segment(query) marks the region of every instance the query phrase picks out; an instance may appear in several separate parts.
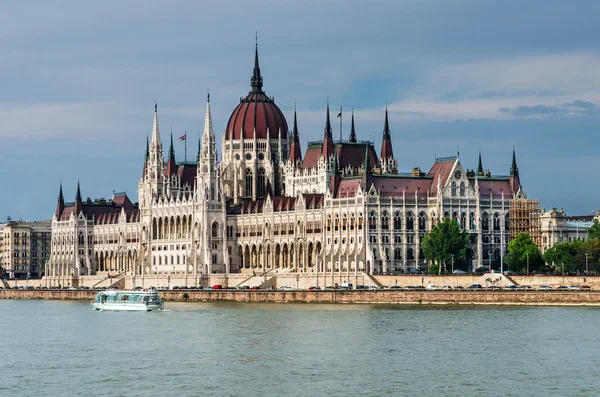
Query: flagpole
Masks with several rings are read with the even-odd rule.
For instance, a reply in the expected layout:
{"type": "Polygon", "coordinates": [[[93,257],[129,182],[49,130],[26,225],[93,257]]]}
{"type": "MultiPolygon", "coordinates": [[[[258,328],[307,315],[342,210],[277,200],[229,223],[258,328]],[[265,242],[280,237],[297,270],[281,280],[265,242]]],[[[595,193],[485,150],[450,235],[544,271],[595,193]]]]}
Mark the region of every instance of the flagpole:
{"type": "Polygon", "coordinates": [[[342,111],[342,106],[340,106],[340,142],[341,142],[343,138],[342,137],[342,120],[343,116],[342,111]]]}
{"type": "Polygon", "coordinates": [[[184,134],[185,137],[184,142],[184,163],[187,163],[187,131],[185,131],[184,134]]]}

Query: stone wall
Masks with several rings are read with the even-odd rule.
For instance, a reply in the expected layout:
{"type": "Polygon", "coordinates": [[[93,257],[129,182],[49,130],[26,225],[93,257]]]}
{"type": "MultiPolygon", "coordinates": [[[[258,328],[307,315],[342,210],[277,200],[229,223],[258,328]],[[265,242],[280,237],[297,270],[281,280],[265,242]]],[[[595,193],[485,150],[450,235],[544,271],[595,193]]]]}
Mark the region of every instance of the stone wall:
{"type": "MultiPolygon", "coordinates": [[[[600,306],[600,292],[526,292],[522,291],[516,292],[463,291],[465,292],[447,291],[397,291],[391,290],[379,291],[251,291],[160,291],[162,298],[166,301],[185,301],[192,302],[215,301],[260,302],[340,303],[373,304],[377,303],[398,304],[468,304],[501,305],[579,305],[600,306]]],[[[0,299],[69,299],[92,300],[97,292],[88,290],[52,290],[30,291],[5,290],[0,292],[0,299]]]]}

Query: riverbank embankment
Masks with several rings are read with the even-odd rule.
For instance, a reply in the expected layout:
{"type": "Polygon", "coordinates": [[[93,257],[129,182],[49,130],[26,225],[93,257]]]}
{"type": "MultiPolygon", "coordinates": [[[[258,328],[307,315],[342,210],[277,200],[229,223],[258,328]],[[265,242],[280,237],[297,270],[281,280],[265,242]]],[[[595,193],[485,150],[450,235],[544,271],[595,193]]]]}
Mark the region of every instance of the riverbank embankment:
{"type": "MultiPolygon", "coordinates": [[[[331,303],[364,304],[451,304],[468,305],[472,304],[491,305],[553,305],[576,306],[600,306],[600,292],[588,291],[543,292],[539,291],[399,291],[390,290],[370,291],[246,291],[222,290],[220,291],[161,291],[161,296],[165,301],[192,302],[214,302],[219,301],[291,303],[331,303]]],[[[69,300],[92,300],[98,291],[90,290],[2,290],[0,294],[0,299],[46,299],[69,300]]]]}

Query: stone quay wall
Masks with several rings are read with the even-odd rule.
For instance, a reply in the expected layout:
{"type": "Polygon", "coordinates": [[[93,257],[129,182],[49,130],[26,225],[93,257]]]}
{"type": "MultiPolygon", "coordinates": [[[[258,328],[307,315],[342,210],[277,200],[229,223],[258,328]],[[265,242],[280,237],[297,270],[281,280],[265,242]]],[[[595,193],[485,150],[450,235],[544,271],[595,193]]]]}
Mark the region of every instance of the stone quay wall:
{"type": "MultiPolygon", "coordinates": [[[[246,291],[222,290],[220,291],[160,291],[162,298],[166,301],[195,302],[220,301],[254,302],[317,303],[378,304],[455,304],[468,305],[472,304],[491,305],[559,305],[582,306],[600,306],[600,292],[580,292],[576,291],[562,292],[556,291],[552,292],[520,291],[516,292],[502,291],[495,292],[487,291],[396,291],[392,290],[374,291],[246,291]]],[[[41,290],[37,291],[21,290],[2,290],[0,294],[0,299],[33,299],[92,300],[98,292],[89,290],[41,290]]]]}

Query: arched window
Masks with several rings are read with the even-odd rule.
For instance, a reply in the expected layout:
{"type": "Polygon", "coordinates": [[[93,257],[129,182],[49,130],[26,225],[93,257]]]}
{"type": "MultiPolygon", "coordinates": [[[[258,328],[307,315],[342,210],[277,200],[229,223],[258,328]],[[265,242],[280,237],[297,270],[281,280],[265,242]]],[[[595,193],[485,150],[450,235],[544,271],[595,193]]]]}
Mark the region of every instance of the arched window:
{"type": "Polygon", "coordinates": [[[408,248],[407,251],[407,258],[408,260],[412,260],[416,259],[414,257],[414,249],[412,248],[408,248]]]}
{"type": "Polygon", "coordinates": [[[401,228],[401,216],[400,212],[396,212],[394,215],[394,230],[400,230],[401,228]]]}
{"type": "Polygon", "coordinates": [[[465,191],[465,183],[463,182],[461,182],[460,187],[460,197],[465,197],[466,192],[465,191]]]}
{"type": "Polygon", "coordinates": [[[339,229],[339,214],[336,214],[334,224],[334,231],[338,231],[339,229]]]}
{"type": "Polygon", "coordinates": [[[375,230],[376,228],[376,220],[375,213],[376,212],[372,211],[369,216],[369,229],[371,230],[375,230]]]}
{"type": "Polygon", "coordinates": [[[213,201],[215,200],[215,187],[213,183],[211,183],[210,192],[211,196],[210,196],[213,201]]]}
{"type": "Polygon", "coordinates": [[[212,238],[217,238],[218,236],[218,223],[216,222],[212,224],[212,238]]]}
{"type": "Polygon", "coordinates": [[[508,212],[505,216],[505,231],[509,231],[510,229],[509,218],[509,214],[508,212]]]}
{"type": "Polygon", "coordinates": [[[381,219],[381,228],[386,230],[389,229],[389,217],[387,212],[385,210],[382,214],[381,219]]]}
{"type": "Polygon", "coordinates": [[[497,211],[494,215],[493,220],[493,230],[496,231],[500,231],[500,215],[497,211]]]}
{"type": "Polygon", "coordinates": [[[451,185],[451,196],[454,197],[457,195],[457,187],[456,182],[453,181],[451,185]]]}
{"type": "Polygon", "coordinates": [[[473,212],[472,211],[469,215],[469,229],[476,229],[475,216],[473,212]]]}
{"type": "Polygon", "coordinates": [[[409,230],[413,230],[414,228],[414,223],[413,216],[412,212],[408,212],[406,216],[406,229],[409,230]]]}
{"type": "Polygon", "coordinates": [[[485,211],[482,216],[481,222],[482,226],[481,227],[483,231],[485,231],[489,230],[489,222],[488,215],[485,211]]]}
{"type": "Polygon", "coordinates": [[[467,217],[465,212],[462,212],[461,215],[460,222],[460,226],[462,230],[465,230],[467,226],[467,221],[468,223],[467,217]]]}
{"type": "Polygon", "coordinates": [[[265,170],[261,168],[258,172],[257,177],[257,196],[263,198],[261,197],[265,197],[265,189],[266,191],[265,184],[265,170]]]}
{"type": "Polygon", "coordinates": [[[426,228],[426,220],[427,218],[425,213],[424,212],[420,212],[422,213],[419,213],[419,230],[425,230],[426,228]]]}
{"type": "Polygon", "coordinates": [[[394,255],[394,259],[397,260],[401,260],[402,258],[402,252],[401,248],[395,248],[394,255]]]}
{"type": "Polygon", "coordinates": [[[253,173],[251,169],[247,169],[246,172],[246,179],[245,183],[246,189],[246,197],[252,197],[253,195],[253,173]]]}

